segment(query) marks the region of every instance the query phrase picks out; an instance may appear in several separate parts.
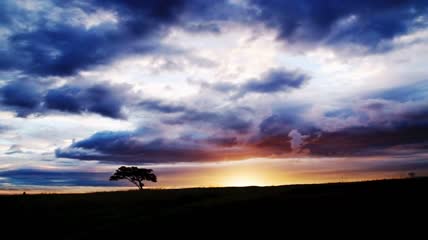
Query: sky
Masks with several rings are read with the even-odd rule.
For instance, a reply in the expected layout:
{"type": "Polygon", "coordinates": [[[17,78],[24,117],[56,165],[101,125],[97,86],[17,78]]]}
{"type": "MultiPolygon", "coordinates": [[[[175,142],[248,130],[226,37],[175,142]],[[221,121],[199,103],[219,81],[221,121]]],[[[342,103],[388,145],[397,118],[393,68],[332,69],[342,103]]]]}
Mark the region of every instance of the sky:
{"type": "Polygon", "coordinates": [[[147,186],[163,188],[177,187],[271,185],[344,181],[405,177],[412,171],[418,176],[428,174],[428,0],[378,0],[289,0],[223,0],[215,1],[193,0],[120,0],[69,0],[2,0],[0,4],[0,193],[15,191],[87,191],[124,188],[130,185],[125,182],[111,182],[107,179],[120,165],[152,168],[158,177],[158,183],[147,186]]]}

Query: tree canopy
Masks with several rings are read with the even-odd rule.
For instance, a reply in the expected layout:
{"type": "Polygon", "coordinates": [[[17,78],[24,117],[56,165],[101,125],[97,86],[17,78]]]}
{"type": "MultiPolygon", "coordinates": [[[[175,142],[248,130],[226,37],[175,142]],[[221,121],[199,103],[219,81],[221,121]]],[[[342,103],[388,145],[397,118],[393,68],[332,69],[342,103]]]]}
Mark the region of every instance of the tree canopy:
{"type": "Polygon", "coordinates": [[[139,190],[142,190],[144,185],[143,181],[146,181],[157,182],[157,178],[152,169],[148,169],[135,167],[131,167],[121,166],[121,167],[117,169],[115,173],[110,177],[110,181],[116,181],[120,180],[125,179],[129,181],[137,186],[139,190]]]}

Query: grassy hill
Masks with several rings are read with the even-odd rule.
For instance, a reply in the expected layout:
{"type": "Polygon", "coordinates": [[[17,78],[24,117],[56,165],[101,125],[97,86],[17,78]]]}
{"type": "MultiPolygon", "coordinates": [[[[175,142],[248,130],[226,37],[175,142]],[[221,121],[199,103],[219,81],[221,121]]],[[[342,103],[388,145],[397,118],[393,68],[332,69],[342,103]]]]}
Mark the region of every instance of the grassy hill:
{"type": "Polygon", "coordinates": [[[322,231],[343,229],[358,232],[372,228],[379,230],[384,223],[390,231],[407,226],[416,228],[420,222],[419,217],[426,218],[428,205],[428,178],[372,181],[366,182],[266,187],[206,188],[168,190],[154,190],[119,192],[108,192],[84,194],[60,194],[0,196],[1,223],[2,233],[12,232],[21,235],[52,237],[59,239],[125,238],[140,235],[154,234],[160,236],[173,233],[191,235],[197,234],[196,229],[205,232],[201,237],[225,234],[279,234],[296,232],[303,227],[309,231],[322,231]]]}

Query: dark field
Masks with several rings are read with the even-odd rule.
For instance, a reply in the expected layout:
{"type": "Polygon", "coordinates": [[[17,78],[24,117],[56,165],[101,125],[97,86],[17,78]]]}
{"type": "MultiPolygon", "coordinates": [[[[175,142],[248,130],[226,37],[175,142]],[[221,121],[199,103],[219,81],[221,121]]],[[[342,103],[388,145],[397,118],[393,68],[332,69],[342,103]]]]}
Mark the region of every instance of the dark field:
{"type": "Polygon", "coordinates": [[[214,188],[168,190],[152,190],[121,192],[109,192],[85,194],[69,194],[0,196],[1,224],[3,237],[13,232],[11,239],[17,239],[28,235],[59,239],[68,239],[129,238],[142,239],[150,235],[164,235],[187,236],[196,236],[201,239],[208,237],[218,236],[263,234],[265,237],[296,233],[303,235],[311,234],[337,234],[342,231],[352,235],[360,234],[374,230],[378,232],[385,231],[390,235],[399,230],[411,234],[427,229],[427,202],[428,178],[415,178],[412,179],[372,181],[368,182],[266,187],[214,188]]]}

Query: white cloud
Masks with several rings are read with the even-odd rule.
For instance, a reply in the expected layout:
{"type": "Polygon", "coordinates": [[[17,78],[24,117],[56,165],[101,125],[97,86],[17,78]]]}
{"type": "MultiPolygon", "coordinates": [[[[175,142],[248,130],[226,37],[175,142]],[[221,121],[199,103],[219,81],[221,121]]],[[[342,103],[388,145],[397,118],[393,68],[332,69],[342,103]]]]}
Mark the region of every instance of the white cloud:
{"type": "Polygon", "coordinates": [[[294,151],[299,151],[304,145],[304,141],[310,136],[306,135],[302,135],[297,129],[294,129],[290,131],[288,135],[291,139],[290,140],[291,149],[294,151]]]}
{"type": "Polygon", "coordinates": [[[94,114],[84,115],[49,115],[36,117],[22,118],[11,117],[9,114],[3,113],[0,117],[1,122],[11,127],[11,130],[2,133],[0,144],[1,149],[8,148],[14,144],[20,145],[27,151],[41,154],[49,152],[53,153],[56,148],[69,145],[73,139],[82,139],[99,131],[109,130],[116,131],[131,130],[137,127],[130,122],[102,117],[94,114]]]}

